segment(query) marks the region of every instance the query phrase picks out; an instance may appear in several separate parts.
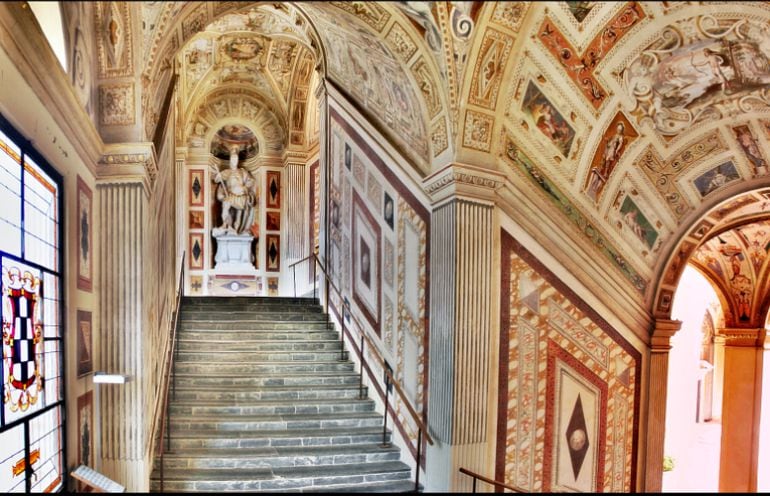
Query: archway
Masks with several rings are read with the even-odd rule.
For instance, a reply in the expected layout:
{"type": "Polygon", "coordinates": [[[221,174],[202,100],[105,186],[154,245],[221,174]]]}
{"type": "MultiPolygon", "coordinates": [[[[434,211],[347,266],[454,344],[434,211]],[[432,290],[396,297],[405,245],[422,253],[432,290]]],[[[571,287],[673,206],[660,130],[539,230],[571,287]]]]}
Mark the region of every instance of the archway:
{"type": "MultiPolygon", "coordinates": [[[[671,346],[681,339],[677,335],[687,324],[674,314],[672,302],[676,289],[680,286],[690,293],[690,287],[683,279],[684,270],[697,270],[712,288],[721,310],[712,313],[715,334],[714,387],[711,393],[715,409],[722,421],[719,486],[710,490],[731,491],[755,491],[760,489],[757,473],[759,454],[762,450],[761,433],[766,430],[761,419],[761,407],[764,401],[765,326],[768,308],[768,251],[770,239],[770,217],[767,212],[768,189],[758,189],[728,198],[694,223],[694,228],[682,238],[668,261],[657,295],[658,320],[653,336],[651,383],[660,384],[662,368],[666,368],[667,388],[651,388],[650,409],[662,400],[666,402],[663,418],[667,428],[676,423],[668,417],[681,414],[673,411],[671,396],[677,394],[669,375],[682,372],[680,368],[673,368],[677,357],[671,346]]],[[[690,402],[691,410],[683,414],[688,415],[696,411],[697,402],[690,402]]],[[[651,424],[651,433],[658,431],[651,424]]],[[[707,310],[702,306],[694,312],[707,310]]]]}

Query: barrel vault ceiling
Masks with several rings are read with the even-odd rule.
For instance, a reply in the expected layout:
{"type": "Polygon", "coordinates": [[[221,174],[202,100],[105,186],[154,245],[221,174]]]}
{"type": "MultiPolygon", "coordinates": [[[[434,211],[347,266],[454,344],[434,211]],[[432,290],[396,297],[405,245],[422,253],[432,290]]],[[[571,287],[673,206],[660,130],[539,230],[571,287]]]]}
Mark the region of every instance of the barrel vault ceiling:
{"type": "Polygon", "coordinates": [[[141,18],[141,38],[142,118],[149,137],[158,119],[151,110],[158,107],[175,63],[180,77],[183,138],[188,144],[212,135],[219,123],[246,117],[256,124],[260,149],[278,156],[287,149],[311,146],[317,127],[313,92],[324,77],[341,90],[410,161],[416,177],[426,177],[451,163],[468,164],[495,172],[509,185],[544,205],[542,210],[560,224],[571,239],[602,261],[609,276],[655,311],[665,309],[682,268],[676,258],[704,247],[694,258],[700,262],[735,213],[720,217],[716,213],[737,201],[744,202],[741,216],[757,225],[742,224],[742,234],[762,232],[767,193],[770,128],[770,4],[762,2],[401,2],[143,2],[129,13],[141,18]]]}

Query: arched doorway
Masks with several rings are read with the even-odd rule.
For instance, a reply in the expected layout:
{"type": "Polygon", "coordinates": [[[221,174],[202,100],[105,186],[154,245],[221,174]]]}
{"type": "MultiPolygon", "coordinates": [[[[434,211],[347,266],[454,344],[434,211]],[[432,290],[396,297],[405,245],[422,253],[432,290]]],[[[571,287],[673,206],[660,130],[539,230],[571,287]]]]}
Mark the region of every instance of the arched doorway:
{"type": "MultiPolygon", "coordinates": [[[[705,449],[698,451],[697,435],[693,433],[708,415],[722,423],[718,444],[711,438],[712,450],[719,446],[718,486],[710,488],[696,487],[715,473],[715,466],[708,472],[702,464],[692,476],[701,480],[676,482],[680,490],[759,491],[764,483],[758,475],[759,459],[762,450],[761,433],[765,430],[761,414],[764,401],[765,326],[768,307],[768,250],[770,246],[770,218],[766,211],[768,190],[762,189],[737,195],[711,209],[680,242],[668,264],[658,293],[657,308],[668,307],[667,319],[676,319],[665,337],[661,323],[672,320],[660,319],[652,340],[658,339],[658,348],[653,347],[654,361],[665,355],[667,362],[665,425],[665,448],[672,449],[689,437],[688,456],[709,456],[705,449]],[[697,298],[692,276],[686,276],[689,270],[700,273],[700,286],[709,285],[714,296],[697,298]],[[676,310],[677,298],[690,299],[689,308],[676,310]],[[703,336],[710,333],[709,326],[713,326],[713,344],[703,336]],[[683,357],[688,354],[689,366],[683,357]]],[[[655,403],[658,392],[651,389],[651,401],[655,403]]],[[[653,364],[651,381],[655,381],[656,370],[653,364]]]]}

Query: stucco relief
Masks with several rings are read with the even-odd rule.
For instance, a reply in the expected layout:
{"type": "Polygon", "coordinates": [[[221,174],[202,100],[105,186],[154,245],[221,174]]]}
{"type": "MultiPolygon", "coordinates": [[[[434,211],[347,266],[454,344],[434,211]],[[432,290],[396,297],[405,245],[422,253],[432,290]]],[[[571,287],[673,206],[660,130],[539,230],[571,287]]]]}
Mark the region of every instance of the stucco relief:
{"type": "Polygon", "coordinates": [[[133,83],[125,83],[121,84],[104,84],[99,86],[100,125],[130,125],[135,123],[134,91],[134,87],[133,83]]]}
{"type": "Polygon", "coordinates": [[[133,75],[133,42],[132,38],[130,8],[129,2],[96,2],[95,9],[97,55],[100,78],[109,78],[133,75]]]}
{"type": "Polygon", "coordinates": [[[679,188],[677,180],[680,174],[708,156],[724,151],[726,147],[719,133],[713,132],[695,141],[686,145],[670,159],[664,159],[650,146],[640,154],[635,162],[635,167],[643,172],[665,200],[667,205],[678,221],[692,208],[679,188]]]}
{"type": "Polygon", "coordinates": [[[770,61],[770,34],[765,25],[746,19],[703,15],[684,19],[666,27],[655,41],[646,48],[623,72],[626,90],[636,101],[640,121],[650,121],[656,130],[664,136],[674,136],[686,130],[698,121],[717,120],[723,117],[767,108],[770,103],[770,61]]]}

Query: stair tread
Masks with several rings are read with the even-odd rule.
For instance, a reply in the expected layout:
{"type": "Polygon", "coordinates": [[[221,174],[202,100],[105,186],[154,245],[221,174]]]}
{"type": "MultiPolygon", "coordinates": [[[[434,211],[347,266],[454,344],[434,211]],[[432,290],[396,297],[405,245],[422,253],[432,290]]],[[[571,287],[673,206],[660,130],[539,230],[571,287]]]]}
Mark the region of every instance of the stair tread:
{"type": "MultiPolygon", "coordinates": [[[[310,388],[306,385],[268,385],[252,386],[230,385],[202,386],[198,386],[176,385],[176,391],[186,391],[193,390],[197,391],[218,392],[216,391],[230,392],[234,391],[239,392],[254,392],[284,390],[291,391],[300,390],[305,391],[310,388]]],[[[321,384],[317,385],[313,385],[311,389],[318,389],[322,390],[333,389],[358,389],[359,384],[321,384]]]]}
{"type": "Polygon", "coordinates": [[[210,407],[255,406],[279,406],[296,404],[301,405],[311,404],[315,405],[320,404],[361,403],[365,403],[374,402],[369,398],[361,399],[355,398],[324,398],[292,399],[250,400],[245,403],[239,403],[238,405],[224,404],[220,401],[190,400],[171,400],[170,405],[175,406],[210,407]]]}
{"type": "Polygon", "coordinates": [[[365,426],[363,427],[326,427],[318,429],[312,429],[304,428],[281,430],[229,430],[205,429],[199,429],[173,433],[171,436],[172,441],[175,439],[209,439],[213,437],[226,438],[238,438],[243,439],[273,437],[280,437],[317,436],[330,437],[352,435],[359,435],[382,434],[382,426],[365,426]]]}
{"type": "Polygon", "coordinates": [[[237,480],[258,480],[289,475],[303,477],[313,477],[326,476],[333,477],[341,475],[362,475],[375,473],[408,471],[412,470],[405,463],[398,461],[380,461],[366,463],[330,465],[316,465],[285,467],[204,469],[187,469],[169,468],[165,470],[164,476],[166,480],[177,480],[182,477],[186,480],[220,480],[224,479],[237,480]]]}
{"type": "Polygon", "coordinates": [[[246,415],[227,416],[219,414],[213,415],[209,415],[197,414],[193,415],[181,414],[175,415],[173,420],[182,419],[186,421],[193,420],[203,420],[207,421],[219,419],[225,420],[229,422],[236,421],[240,421],[247,422],[257,420],[263,420],[267,421],[274,420],[285,420],[289,416],[291,421],[304,420],[309,420],[326,419],[330,420],[343,419],[354,419],[362,417],[366,418],[381,417],[382,415],[375,411],[363,411],[359,412],[343,412],[335,413],[333,417],[326,413],[316,414],[311,413],[287,414],[268,414],[246,415]]]}
{"type": "Polygon", "coordinates": [[[324,445],[302,446],[276,446],[253,448],[242,448],[229,452],[221,448],[186,448],[182,451],[177,453],[173,451],[164,453],[164,457],[181,459],[188,458],[205,458],[214,456],[218,458],[242,458],[268,456],[315,455],[330,453],[342,455],[353,454],[389,453],[399,452],[400,448],[392,444],[386,447],[373,443],[363,444],[349,445],[324,445]]]}

